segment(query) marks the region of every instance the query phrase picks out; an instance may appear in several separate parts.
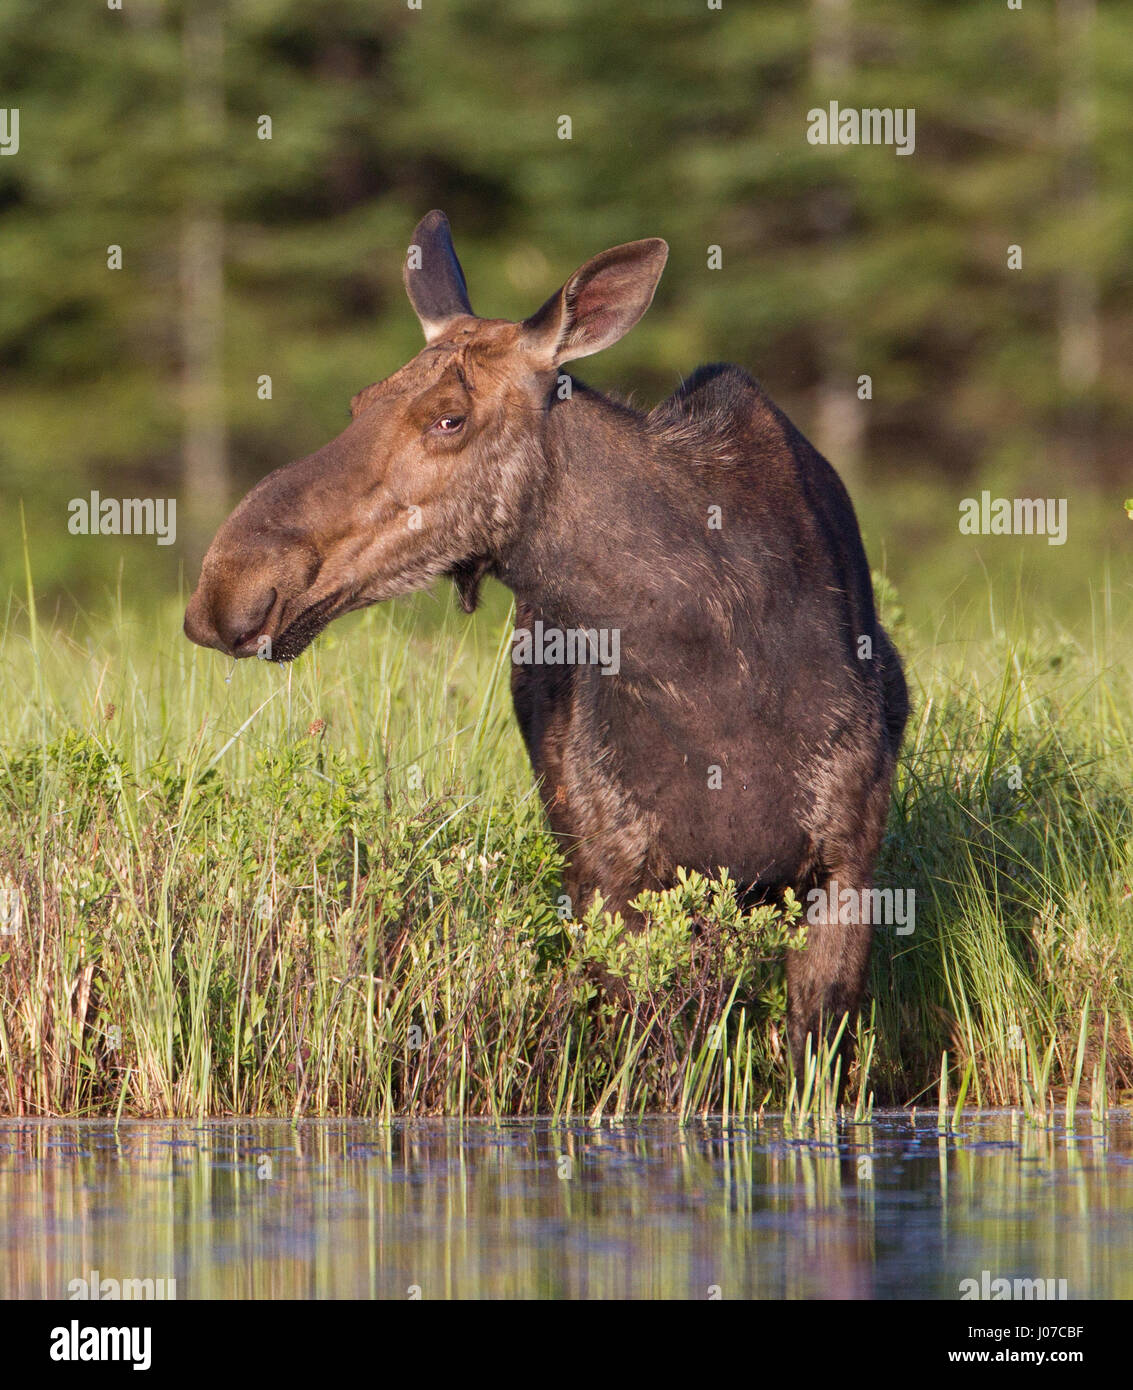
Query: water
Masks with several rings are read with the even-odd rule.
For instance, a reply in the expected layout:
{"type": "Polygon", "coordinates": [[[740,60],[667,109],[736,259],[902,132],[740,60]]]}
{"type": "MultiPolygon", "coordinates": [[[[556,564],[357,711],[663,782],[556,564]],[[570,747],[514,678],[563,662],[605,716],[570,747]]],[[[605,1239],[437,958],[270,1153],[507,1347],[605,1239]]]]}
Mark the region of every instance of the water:
{"type": "Polygon", "coordinates": [[[626,1298],[958,1298],[965,1278],[1065,1279],[1067,1297],[1133,1298],[1133,1123],[1128,1112],[1114,1112],[1105,1135],[1080,1116],[1075,1132],[1033,1129],[1018,1117],[991,1112],[965,1115],[960,1134],[941,1140],[932,1118],[887,1113],[818,1142],[793,1139],[776,1120],[746,1127],[652,1119],[591,1129],[584,1123],[510,1122],[231,1121],[175,1122],[0,1121],[0,1297],[69,1297],[74,1280],[176,1279],[176,1298],[626,1298]]]}

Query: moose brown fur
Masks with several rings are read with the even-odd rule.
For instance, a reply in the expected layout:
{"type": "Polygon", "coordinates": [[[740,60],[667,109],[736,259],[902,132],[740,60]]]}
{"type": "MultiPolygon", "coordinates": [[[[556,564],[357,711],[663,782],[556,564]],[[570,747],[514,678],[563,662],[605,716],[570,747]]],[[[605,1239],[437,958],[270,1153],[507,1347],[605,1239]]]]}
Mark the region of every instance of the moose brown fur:
{"type": "MultiPolygon", "coordinates": [[[[291,660],[336,616],[452,577],[469,612],[485,574],[497,576],[516,596],[516,627],[617,632],[621,657],[616,673],[590,662],[514,666],[513,701],[549,818],[568,859],[565,888],[579,914],[596,891],[631,920],[630,901],[644,888],[670,886],[680,865],[713,875],[725,867],[751,902],[837,883],[842,892],[867,890],[882,837],[908,700],[898,657],[876,617],[869,571],[851,501],[835,472],[746,374],[734,366],[703,366],[670,398],[645,415],[590,390],[559,369],[618,341],[647,310],[668,255],[666,243],[655,238],[613,248],[588,261],[532,317],[520,323],[474,316],[444,214],[432,211],[417,227],[404,272],[407,291],[425,332],[426,347],[402,369],[353,397],[350,427],[322,449],[263,478],[222,525],[208,552],[184,622],[189,638],[232,655],[291,660]]],[[[843,920],[835,907],[809,928],[808,945],[788,958],[789,1035],[796,1064],[808,1039],[858,1007],[873,937],[869,922],[843,920]]]]}

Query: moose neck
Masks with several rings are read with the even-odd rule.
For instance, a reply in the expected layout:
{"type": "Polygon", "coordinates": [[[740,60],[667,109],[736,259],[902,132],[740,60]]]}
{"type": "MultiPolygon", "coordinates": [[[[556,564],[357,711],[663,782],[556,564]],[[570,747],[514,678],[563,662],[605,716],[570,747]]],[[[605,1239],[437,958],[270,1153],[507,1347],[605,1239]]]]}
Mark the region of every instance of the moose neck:
{"type": "Polygon", "coordinates": [[[598,628],[640,620],[671,567],[671,537],[683,527],[663,481],[664,468],[642,416],[573,381],[571,399],[554,402],[547,413],[543,435],[542,477],[533,494],[522,532],[496,564],[496,573],[522,603],[531,607],[547,621],[564,627],[598,628]]]}

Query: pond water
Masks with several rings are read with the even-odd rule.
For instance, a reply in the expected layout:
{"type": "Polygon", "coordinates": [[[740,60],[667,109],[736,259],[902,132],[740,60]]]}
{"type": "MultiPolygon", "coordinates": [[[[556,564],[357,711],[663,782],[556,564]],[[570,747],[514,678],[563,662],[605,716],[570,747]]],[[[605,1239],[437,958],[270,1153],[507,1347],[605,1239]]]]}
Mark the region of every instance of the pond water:
{"type": "Polygon", "coordinates": [[[993,1290],[992,1279],[1052,1280],[1054,1296],[1133,1299],[1133,1116],[1115,1110],[1104,1133],[1081,1115],[1074,1129],[1038,1129],[1004,1112],[967,1113],[955,1135],[940,1138],[933,1117],[888,1113],[810,1140],[792,1137],[774,1117],[748,1126],[707,1121],[683,1127],[664,1117],[600,1125],[538,1121],[169,1121],[112,1122],[0,1121],[0,1298],[73,1298],[94,1278],[106,1297],[110,1281],[176,1279],[176,1299],[211,1298],[942,1298],[993,1290]]]}

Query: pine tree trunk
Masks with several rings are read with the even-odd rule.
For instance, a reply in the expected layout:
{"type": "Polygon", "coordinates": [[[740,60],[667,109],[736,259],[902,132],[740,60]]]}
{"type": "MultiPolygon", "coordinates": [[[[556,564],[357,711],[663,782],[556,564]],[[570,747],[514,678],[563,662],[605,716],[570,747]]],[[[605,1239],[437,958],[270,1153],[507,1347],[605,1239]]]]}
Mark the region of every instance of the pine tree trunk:
{"type": "Polygon", "coordinates": [[[182,458],[187,554],[198,559],[229,503],[229,482],[223,397],[223,209],[218,189],[223,148],[224,99],[222,73],[224,40],[222,13],[215,0],[193,0],[185,6],[182,35],[184,80],[186,199],[182,217],[180,255],[182,384],[182,458]]]}
{"type": "MultiPolygon", "coordinates": [[[[1065,462],[1079,470],[1096,468],[1096,407],[1091,397],[1101,372],[1101,343],[1098,278],[1091,257],[1075,259],[1070,251],[1059,275],[1057,289],[1057,323],[1059,372],[1064,401],[1062,428],[1065,462]]],[[[1075,226],[1086,226],[1096,222],[1096,189],[1093,165],[1094,105],[1091,52],[1096,14],[1096,0],[1057,0],[1057,24],[1061,58],[1057,118],[1060,157],[1060,194],[1064,211],[1075,226]]]]}
{"type": "MultiPolygon", "coordinates": [[[[846,286],[839,284],[836,267],[820,267],[819,278],[827,308],[819,321],[819,340],[816,345],[820,376],[816,391],[814,441],[817,447],[833,464],[851,487],[860,474],[867,406],[858,400],[856,385],[859,367],[850,360],[847,344],[851,338],[845,315],[838,309],[838,301],[846,299],[846,286]]],[[[852,33],[851,0],[811,0],[811,82],[821,104],[833,99],[844,101],[848,92],[847,82],[852,66],[852,33]]],[[[851,207],[845,195],[836,188],[820,195],[820,217],[831,251],[836,252],[851,223],[851,207]]]]}

